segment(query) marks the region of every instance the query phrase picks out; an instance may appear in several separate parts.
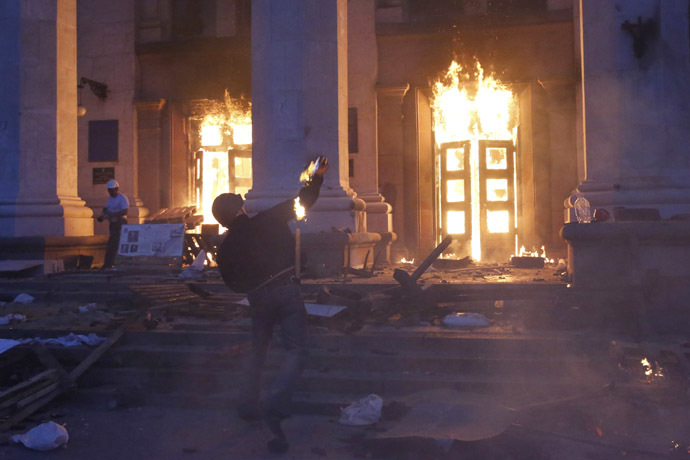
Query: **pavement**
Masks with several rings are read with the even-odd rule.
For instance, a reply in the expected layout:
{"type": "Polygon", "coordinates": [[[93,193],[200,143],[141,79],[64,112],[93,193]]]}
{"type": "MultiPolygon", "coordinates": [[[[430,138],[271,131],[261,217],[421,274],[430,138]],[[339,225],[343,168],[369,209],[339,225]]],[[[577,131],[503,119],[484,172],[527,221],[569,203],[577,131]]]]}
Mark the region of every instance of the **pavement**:
{"type": "MultiPolygon", "coordinates": [[[[615,387],[610,392],[589,396],[572,403],[521,412],[511,427],[491,439],[467,442],[428,438],[387,439],[384,435],[400,421],[389,419],[368,427],[347,427],[339,424],[335,416],[297,414],[284,423],[292,447],[286,455],[270,454],[265,449],[271,434],[261,423],[246,424],[229,409],[210,406],[165,406],[163,394],[154,405],[146,397],[113,407],[106,400],[85,398],[82,389],[53,403],[24,422],[16,431],[23,431],[49,419],[67,426],[71,438],[67,446],[46,454],[8,443],[0,444],[0,459],[42,459],[46,458],[93,459],[336,459],[365,458],[407,459],[540,460],[690,458],[690,395],[685,365],[690,357],[690,342],[682,337],[669,337],[648,345],[603,329],[590,336],[597,340],[617,340],[624,366],[618,370],[615,387]],[[651,348],[672,371],[665,376],[645,376],[638,360],[651,348]]],[[[46,331],[52,335],[64,331],[100,332],[105,335],[143,302],[170,303],[174,308],[156,310],[157,327],[148,333],[141,322],[132,327],[139,333],[180,338],[187,330],[211,336],[209,332],[247,332],[248,323],[237,302],[212,271],[208,278],[195,281],[207,297],[190,301],[183,282],[168,274],[143,275],[112,272],[66,273],[45,278],[4,280],[0,282],[0,300],[8,301],[21,291],[37,295],[36,303],[22,306],[11,303],[2,306],[1,313],[24,313],[29,320],[0,327],[0,334],[8,336],[46,331]],[[141,298],[130,286],[158,286],[162,290],[141,298]],[[97,306],[82,314],[78,307],[93,301],[97,306]],[[218,307],[231,304],[232,309],[218,307]]],[[[554,318],[553,313],[562,294],[568,295],[567,284],[554,274],[554,267],[538,270],[518,270],[503,266],[477,266],[449,272],[429,272],[423,276],[421,284],[434,284],[445,297],[447,311],[464,307],[491,314],[492,325],[484,331],[468,333],[473,339],[485,335],[520,338],[533,333],[542,337],[580,335],[580,340],[589,337],[579,304],[561,309],[569,313],[554,318]]],[[[372,278],[342,278],[304,282],[305,292],[313,296],[323,284],[367,292],[396,285],[387,269],[372,278]]],[[[400,334],[422,330],[424,337],[450,334],[428,317],[393,315],[377,326],[400,334]]],[[[436,317],[446,310],[430,310],[436,317]]],[[[574,381],[584,376],[572,375],[574,381]]]]}

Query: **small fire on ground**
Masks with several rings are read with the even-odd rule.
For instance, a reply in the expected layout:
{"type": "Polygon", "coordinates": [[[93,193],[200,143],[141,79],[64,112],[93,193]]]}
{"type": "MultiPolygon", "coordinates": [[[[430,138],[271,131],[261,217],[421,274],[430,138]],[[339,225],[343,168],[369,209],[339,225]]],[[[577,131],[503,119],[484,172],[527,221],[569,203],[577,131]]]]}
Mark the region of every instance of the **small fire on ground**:
{"type": "Polygon", "coordinates": [[[653,364],[645,357],[639,362],[643,365],[645,375],[648,383],[652,382],[659,379],[663,379],[665,376],[662,367],[655,360],[653,364]]]}
{"type": "MultiPolygon", "coordinates": [[[[522,245],[518,253],[517,257],[528,257],[543,258],[546,263],[551,263],[551,264],[555,263],[555,259],[550,259],[548,258],[545,250],[545,246],[541,246],[540,253],[538,250],[528,251],[526,250],[524,245],[522,245]]],[[[515,257],[517,256],[512,256],[515,257]]]]}

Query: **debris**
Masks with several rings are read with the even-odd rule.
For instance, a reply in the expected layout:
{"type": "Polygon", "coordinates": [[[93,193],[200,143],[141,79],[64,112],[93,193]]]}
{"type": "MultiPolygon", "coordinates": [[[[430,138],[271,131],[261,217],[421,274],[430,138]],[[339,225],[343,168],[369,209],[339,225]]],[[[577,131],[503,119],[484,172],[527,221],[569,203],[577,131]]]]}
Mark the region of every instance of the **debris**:
{"type": "Polygon", "coordinates": [[[352,426],[361,426],[373,424],[378,422],[381,416],[383,404],[383,400],[376,394],[370,394],[370,395],[355,402],[343,409],[339,421],[340,424],[352,426]]]}
{"type": "Polygon", "coordinates": [[[473,263],[472,259],[468,256],[461,259],[438,259],[432,263],[432,268],[439,270],[453,270],[457,269],[464,268],[473,263]]]}
{"type": "Polygon", "coordinates": [[[567,270],[567,265],[565,260],[563,259],[559,259],[557,265],[555,269],[558,272],[563,272],[567,270]]]}
{"type": "Polygon", "coordinates": [[[56,338],[49,338],[45,339],[36,337],[22,340],[21,342],[25,344],[34,342],[38,342],[43,344],[60,345],[67,347],[71,347],[85,345],[94,346],[99,345],[107,340],[93,333],[86,335],[70,333],[69,335],[56,338]]]}
{"type": "Polygon", "coordinates": [[[7,325],[11,323],[21,322],[26,321],[27,317],[25,315],[19,314],[7,314],[9,315],[1,316],[0,319],[0,325],[7,325]]]}
{"type": "Polygon", "coordinates": [[[15,443],[21,443],[26,447],[34,450],[43,451],[50,451],[67,443],[69,439],[69,435],[65,427],[54,422],[50,421],[37,426],[33,428],[24,434],[11,436],[11,440],[15,443]]]}
{"type": "Polygon", "coordinates": [[[86,305],[79,306],[78,309],[79,313],[86,313],[92,310],[97,308],[97,303],[96,303],[93,302],[86,305]]]}
{"type": "Polygon", "coordinates": [[[452,238],[449,234],[424,260],[410,276],[406,271],[399,269],[394,269],[393,277],[408,293],[413,294],[419,293],[421,289],[416,283],[421,276],[440,255],[450,244],[452,242],[452,238]]]}
{"type": "Polygon", "coordinates": [[[512,256],[511,259],[511,264],[516,268],[543,268],[545,264],[545,258],[541,257],[525,256],[512,256]]]}
{"type": "Polygon", "coordinates": [[[484,316],[480,314],[471,312],[468,313],[460,312],[447,315],[443,320],[443,324],[448,327],[455,328],[489,327],[490,321],[484,316]]]}
{"type": "Polygon", "coordinates": [[[0,354],[1,354],[10,349],[15,347],[16,346],[21,344],[22,342],[16,340],[8,339],[0,339],[0,354]]]}
{"type": "Polygon", "coordinates": [[[34,297],[30,295],[25,293],[20,293],[22,294],[17,295],[13,301],[14,303],[27,304],[32,303],[35,299],[34,297]]]}
{"type": "Polygon", "coordinates": [[[332,317],[339,313],[347,308],[346,306],[330,305],[309,303],[305,303],[306,310],[309,315],[325,317],[332,317]]]}

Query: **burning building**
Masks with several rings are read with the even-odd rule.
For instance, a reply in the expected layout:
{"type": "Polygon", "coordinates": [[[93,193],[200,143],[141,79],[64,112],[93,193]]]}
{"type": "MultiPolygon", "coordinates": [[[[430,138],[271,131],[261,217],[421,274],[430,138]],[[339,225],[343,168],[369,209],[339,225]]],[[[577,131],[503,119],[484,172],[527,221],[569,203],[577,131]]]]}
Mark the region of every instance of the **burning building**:
{"type": "MultiPolygon", "coordinates": [[[[213,225],[208,209],[213,195],[228,191],[245,194],[249,212],[257,212],[295,193],[303,164],[319,155],[327,155],[332,167],[312,216],[299,223],[305,244],[324,249],[320,264],[357,264],[377,245],[407,258],[426,252],[449,234],[455,238],[454,255],[478,260],[505,261],[522,246],[564,255],[570,248],[570,263],[597,272],[596,243],[635,233],[642,266],[656,269],[667,252],[676,261],[686,252],[669,249],[686,234],[678,217],[690,211],[687,156],[688,3],[682,1],[634,0],[622,4],[614,0],[328,0],[312,3],[295,0],[145,0],[117,2],[65,0],[34,18],[19,1],[3,8],[3,20],[22,27],[3,28],[5,73],[0,128],[5,165],[0,200],[3,237],[47,235],[88,237],[107,231],[92,220],[104,202],[106,180],[115,175],[131,201],[130,218],[141,221],[160,208],[192,205],[213,225]],[[597,208],[607,210],[615,218],[604,226],[567,226],[560,238],[562,224],[575,221],[572,209],[576,188],[597,208]],[[627,228],[621,207],[657,208],[660,222],[627,228]],[[42,53],[20,29],[32,26],[34,20],[50,23],[40,42],[51,44],[58,54],[42,53]],[[48,133],[39,144],[29,140],[35,131],[48,133]],[[28,177],[41,180],[41,187],[30,186],[28,177]],[[77,122],[77,104],[87,111],[77,122]]],[[[624,246],[601,243],[607,249],[625,252],[624,246]]]]}

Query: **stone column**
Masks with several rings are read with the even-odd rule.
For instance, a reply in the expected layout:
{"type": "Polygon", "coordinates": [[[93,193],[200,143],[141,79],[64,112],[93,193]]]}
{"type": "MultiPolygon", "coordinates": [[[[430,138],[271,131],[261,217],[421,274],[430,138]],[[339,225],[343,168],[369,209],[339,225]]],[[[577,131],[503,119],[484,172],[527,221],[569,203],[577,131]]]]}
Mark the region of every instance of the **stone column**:
{"type": "MultiPolygon", "coordinates": [[[[615,206],[657,208],[663,218],[690,211],[690,94],[687,87],[690,77],[688,26],[688,2],[680,1],[659,2],[652,0],[634,0],[623,2],[611,0],[580,0],[580,54],[582,69],[581,102],[582,141],[581,152],[584,176],[578,188],[594,206],[611,210],[615,206]],[[643,54],[636,56],[633,36],[621,27],[626,21],[636,25],[640,17],[643,23],[652,21],[658,32],[646,32],[643,54]]],[[[569,221],[576,221],[571,211],[569,221]]],[[[566,206],[571,206],[572,196],[566,206]]]]}
{"type": "MultiPolygon", "coordinates": [[[[667,219],[681,219],[690,212],[690,94],[687,83],[690,78],[688,27],[688,1],[629,0],[624,2],[612,0],[579,0],[580,55],[582,68],[581,101],[581,163],[584,176],[578,188],[594,207],[612,211],[616,207],[657,209],[660,217],[656,222],[631,222],[636,218],[629,213],[612,222],[587,224],[568,223],[561,232],[569,245],[569,263],[577,285],[599,285],[607,289],[617,285],[639,285],[648,276],[690,276],[690,241],[687,236],[690,222],[667,219]],[[622,26],[627,22],[638,36],[646,36],[636,44],[631,33],[622,26]],[[654,26],[645,32],[637,27],[639,17],[642,24],[650,23],[654,26]]],[[[571,209],[574,199],[572,195],[565,203],[571,209]]],[[[569,209],[569,221],[575,223],[574,213],[569,209]]]]}
{"type": "Polygon", "coordinates": [[[393,232],[391,208],[379,191],[378,172],[377,131],[377,109],[376,90],[378,57],[375,27],[375,0],[349,0],[348,5],[348,70],[348,106],[357,110],[357,152],[350,155],[354,165],[354,175],[351,179],[351,185],[357,191],[357,196],[367,203],[367,230],[373,232],[384,233],[393,232]]]}
{"type": "Polygon", "coordinates": [[[247,195],[247,208],[250,214],[265,209],[278,202],[295,196],[300,186],[298,181],[300,173],[308,161],[319,155],[327,155],[330,165],[319,199],[305,222],[301,223],[302,233],[330,232],[334,229],[347,229],[354,234],[366,232],[365,202],[356,197],[349,185],[347,135],[347,0],[254,0],[252,4],[252,87],[253,121],[253,187],[247,195]]]}
{"type": "Polygon", "coordinates": [[[9,237],[43,235],[68,236],[93,236],[92,212],[77,194],[77,67],[76,0],[65,0],[44,2],[8,0],[0,2],[0,41],[3,45],[0,52],[0,137],[0,235],[9,237]]]}

